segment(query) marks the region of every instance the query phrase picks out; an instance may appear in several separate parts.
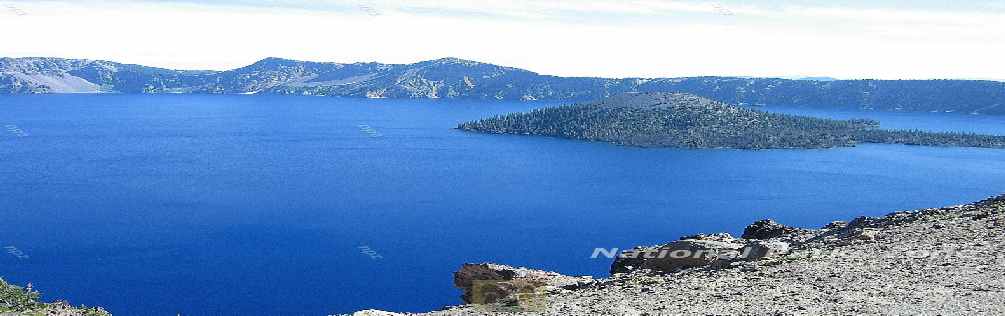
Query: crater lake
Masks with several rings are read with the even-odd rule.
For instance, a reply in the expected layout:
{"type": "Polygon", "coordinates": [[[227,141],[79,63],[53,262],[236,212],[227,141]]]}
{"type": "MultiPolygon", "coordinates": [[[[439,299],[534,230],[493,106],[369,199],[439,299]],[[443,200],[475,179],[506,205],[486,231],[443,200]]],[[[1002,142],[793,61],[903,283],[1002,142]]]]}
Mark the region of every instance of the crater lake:
{"type": "MultiPolygon", "coordinates": [[[[493,262],[551,270],[571,275],[606,276],[612,260],[590,258],[595,248],[623,248],[665,242],[698,232],[723,231],[738,235],[747,224],[764,217],[801,227],[819,227],[829,222],[910,209],[971,202],[1002,192],[1005,181],[1005,150],[881,145],[812,150],[717,150],[645,149],[543,137],[475,134],[454,129],[460,122],[557,104],[471,101],[377,100],[316,97],[193,95],[108,95],[0,96],[0,231],[0,246],[17,248],[19,255],[0,253],[0,277],[17,284],[32,283],[48,299],[66,299],[76,304],[104,307],[115,315],[331,315],[369,308],[399,311],[423,311],[460,304],[459,291],[452,286],[452,272],[465,262],[493,262]]],[[[768,106],[765,110],[822,117],[876,119],[885,127],[1005,134],[1005,118],[949,113],[900,113],[808,110],[768,106]]]]}

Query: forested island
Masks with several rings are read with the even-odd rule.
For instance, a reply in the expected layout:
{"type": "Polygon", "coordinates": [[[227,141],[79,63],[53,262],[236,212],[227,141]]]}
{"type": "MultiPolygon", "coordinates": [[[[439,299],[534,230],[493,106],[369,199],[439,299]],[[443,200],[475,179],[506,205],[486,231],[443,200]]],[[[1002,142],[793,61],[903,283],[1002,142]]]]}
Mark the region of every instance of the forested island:
{"type": "Polygon", "coordinates": [[[853,146],[860,143],[869,143],[996,148],[1005,148],[1005,136],[999,136],[946,132],[928,132],[917,130],[887,130],[879,128],[879,122],[871,120],[837,120],[771,113],[730,105],[686,93],[629,93],[594,102],[539,109],[524,113],[514,113],[460,124],[457,128],[467,131],[501,134],[536,135],[612,143],[621,145],[649,147],[766,149],[801,148],[805,149],[853,146]]]}

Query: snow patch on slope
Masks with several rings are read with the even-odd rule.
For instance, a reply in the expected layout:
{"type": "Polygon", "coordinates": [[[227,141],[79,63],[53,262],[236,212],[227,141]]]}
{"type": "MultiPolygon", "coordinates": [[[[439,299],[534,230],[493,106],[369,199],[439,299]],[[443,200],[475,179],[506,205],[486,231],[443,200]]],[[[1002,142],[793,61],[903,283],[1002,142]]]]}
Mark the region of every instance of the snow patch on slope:
{"type": "Polygon", "coordinates": [[[79,77],[67,74],[48,74],[36,73],[32,74],[16,73],[7,73],[22,81],[30,82],[36,85],[48,87],[50,93],[99,93],[103,92],[98,84],[93,83],[79,77]]]}

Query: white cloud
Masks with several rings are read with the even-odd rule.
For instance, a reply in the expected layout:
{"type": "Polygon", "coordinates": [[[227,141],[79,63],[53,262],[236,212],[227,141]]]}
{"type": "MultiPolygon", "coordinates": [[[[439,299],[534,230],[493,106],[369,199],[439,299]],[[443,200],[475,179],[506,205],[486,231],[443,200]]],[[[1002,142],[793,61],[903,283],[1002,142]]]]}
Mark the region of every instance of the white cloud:
{"type": "Polygon", "coordinates": [[[451,56],[525,68],[545,74],[620,77],[634,76],[649,77],[704,75],[784,76],[823,75],[847,78],[1000,78],[1003,65],[999,56],[1005,55],[1005,17],[994,11],[897,10],[886,8],[759,6],[699,1],[617,1],[585,0],[484,2],[415,0],[407,2],[366,0],[358,1],[231,1],[224,4],[206,5],[189,2],[10,2],[26,15],[0,14],[0,27],[5,30],[0,47],[0,56],[50,56],[105,59],[164,67],[194,69],[225,69],[242,66],[266,56],[338,62],[373,61],[400,63],[451,56]]]}

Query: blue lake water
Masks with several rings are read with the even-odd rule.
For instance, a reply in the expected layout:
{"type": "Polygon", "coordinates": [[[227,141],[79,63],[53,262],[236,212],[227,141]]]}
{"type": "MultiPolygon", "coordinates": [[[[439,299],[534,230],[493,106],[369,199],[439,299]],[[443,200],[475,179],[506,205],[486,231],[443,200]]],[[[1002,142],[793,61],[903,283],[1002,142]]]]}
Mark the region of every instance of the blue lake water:
{"type": "MultiPolygon", "coordinates": [[[[553,270],[568,274],[605,276],[611,260],[589,258],[594,248],[628,247],[668,241],[689,233],[725,231],[737,234],[751,221],[770,217],[787,224],[814,227],[836,220],[901,210],[970,202],[1005,191],[1005,150],[872,145],[828,150],[770,150],[764,151],[643,149],[549,138],[474,134],[451,129],[460,121],[548,105],[541,103],[484,103],[257,96],[125,95],[0,96],[0,221],[0,246],[17,248],[26,258],[0,252],[0,276],[20,285],[31,281],[48,299],[65,298],[76,304],[100,305],[119,315],[328,315],[368,308],[418,312],[460,303],[450,275],[461,263],[488,261],[553,270]]],[[[974,131],[1005,134],[1005,118],[929,113],[828,112],[771,107],[774,111],[834,117],[878,118],[887,127],[974,131]]]]}

